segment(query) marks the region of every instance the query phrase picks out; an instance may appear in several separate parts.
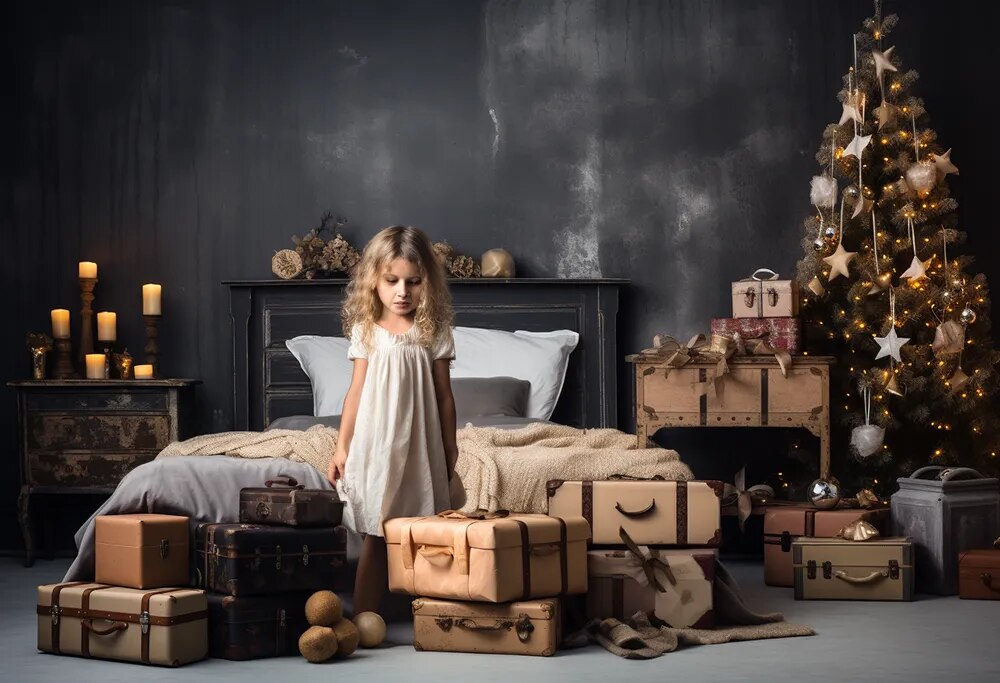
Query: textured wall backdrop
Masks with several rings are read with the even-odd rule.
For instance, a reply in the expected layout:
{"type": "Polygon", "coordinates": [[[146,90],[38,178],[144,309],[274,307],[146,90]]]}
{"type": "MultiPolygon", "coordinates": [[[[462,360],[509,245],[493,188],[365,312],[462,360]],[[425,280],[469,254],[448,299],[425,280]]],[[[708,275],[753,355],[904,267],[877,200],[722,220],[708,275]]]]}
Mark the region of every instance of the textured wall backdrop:
{"type": "MultiPolygon", "coordinates": [[[[514,254],[521,276],[631,277],[622,312],[622,353],[643,347],[657,330],[683,335],[707,329],[708,318],[728,312],[727,282],[765,265],[790,274],[801,249],[799,223],[808,211],[808,183],[823,126],[841,111],[834,97],[850,60],[851,34],[872,9],[869,2],[555,0],[471,2],[58,2],[19,2],[8,18],[3,53],[11,75],[4,112],[0,220],[3,232],[2,276],[8,303],[0,364],[4,378],[23,378],[30,371],[23,333],[47,329],[49,308],[79,308],[74,265],[83,258],[100,263],[97,308],[119,311],[120,338],[141,352],[140,284],[163,283],[162,364],[171,375],[201,378],[200,404],[204,430],[227,429],[231,420],[229,327],[223,279],[269,277],[269,255],[314,224],[326,208],[350,218],[346,236],[360,246],[380,227],[399,222],[416,225],[472,255],[502,245],[514,254]]],[[[984,253],[994,244],[987,182],[998,143],[973,133],[991,111],[968,80],[973,64],[996,64],[996,56],[977,54],[991,22],[952,3],[886,2],[903,16],[894,41],[907,65],[921,70],[932,121],[963,172],[955,184],[972,248],[984,253]]],[[[0,549],[19,546],[15,514],[17,474],[13,392],[0,393],[0,436],[6,455],[0,468],[0,549]]],[[[999,271],[996,258],[980,262],[989,275],[999,271]]]]}

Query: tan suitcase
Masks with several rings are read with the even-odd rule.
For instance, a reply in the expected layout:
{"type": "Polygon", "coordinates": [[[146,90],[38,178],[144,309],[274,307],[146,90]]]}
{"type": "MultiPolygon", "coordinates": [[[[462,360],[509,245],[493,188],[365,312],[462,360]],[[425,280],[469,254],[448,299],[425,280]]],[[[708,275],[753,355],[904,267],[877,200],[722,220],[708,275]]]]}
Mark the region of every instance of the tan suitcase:
{"type": "Polygon", "coordinates": [[[411,603],[414,619],[414,648],[419,651],[435,651],[552,656],[556,652],[561,636],[561,619],[559,601],[555,599],[532,600],[501,604],[450,601],[419,597],[411,603]]]}
{"type": "Polygon", "coordinates": [[[95,532],[95,582],[141,589],[189,585],[189,517],[157,514],[124,514],[97,516],[95,532]]]}
{"type": "Polygon", "coordinates": [[[586,545],[590,530],[582,517],[562,519],[538,514],[518,514],[494,519],[453,518],[440,516],[419,518],[397,518],[384,522],[384,534],[387,545],[389,587],[393,592],[448,599],[490,602],[500,602],[585,593],[587,589],[586,545]]]}
{"type": "Polygon", "coordinates": [[[674,481],[617,479],[605,481],[567,481],[553,480],[548,482],[548,514],[559,517],[583,516],[591,526],[593,545],[621,545],[620,533],[623,528],[637,544],[656,546],[718,546],[721,541],[720,502],[724,484],[714,481],[674,481]]]}
{"type": "Polygon", "coordinates": [[[997,539],[994,549],[969,550],[959,554],[959,580],[958,589],[960,599],[1000,600],[1000,539],[997,539]]]}
{"type": "Polygon", "coordinates": [[[793,556],[795,576],[795,598],[799,600],[875,600],[908,601],[913,600],[913,549],[909,538],[896,537],[892,538],[876,538],[866,541],[852,541],[836,538],[800,538],[793,542],[793,556]]]}
{"type": "Polygon", "coordinates": [[[601,619],[611,617],[625,619],[640,611],[661,620],[671,627],[709,629],[714,628],[713,593],[716,555],[713,551],[649,549],[650,555],[642,555],[645,561],[655,558],[669,567],[674,582],[654,564],[652,568],[659,587],[650,583],[642,564],[630,550],[593,550],[588,553],[589,589],[587,595],[587,617],[601,619]]]}
{"type": "Polygon", "coordinates": [[[794,577],[792,555],[792,542],[799,537],[811,537],[832,538],[843,528],[860,519],[870,522],[883,534],[888,530],[889,508],[867,510],[855,508],[820,510],[809,504],[768,506],[764,514],[764,581],[768,586],[790,587],[794,586],[794,577]]]}
{"type": "Polygon", "coordinates": [[[38,649],[45,652],[169,666],[176,666],[200,660],[206,656],[208,647],[207,600],[203,591],[184,588],[164,588],[153,590],[140,590],[86,582],[74,582],[38,586],[38,649]]]}

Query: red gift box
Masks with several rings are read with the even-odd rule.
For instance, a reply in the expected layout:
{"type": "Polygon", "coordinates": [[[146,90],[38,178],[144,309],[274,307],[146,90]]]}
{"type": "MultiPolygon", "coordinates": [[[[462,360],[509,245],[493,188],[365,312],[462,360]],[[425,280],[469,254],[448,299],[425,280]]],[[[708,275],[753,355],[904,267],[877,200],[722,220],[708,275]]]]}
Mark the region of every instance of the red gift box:
{"type": "Polygon", "coordinates": [[[712,318],[710,327],[711,333],[733,337],[737,335],[744,341],[761,340],[773,348],[787,351],[791,354],[797,354],[801,352],[802,329],[801,320],[796,317],[772,317],[768,318],[712,318]]]}

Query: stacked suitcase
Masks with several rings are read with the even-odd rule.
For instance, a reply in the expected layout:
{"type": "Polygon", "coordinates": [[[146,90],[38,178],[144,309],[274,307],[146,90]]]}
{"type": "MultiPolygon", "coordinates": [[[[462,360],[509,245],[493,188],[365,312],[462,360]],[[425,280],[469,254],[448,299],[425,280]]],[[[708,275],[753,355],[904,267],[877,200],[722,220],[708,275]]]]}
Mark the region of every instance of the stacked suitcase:
{"type": "Polygon", "coordinates": [[[721,500],[724,484],[714,481],[671,481],[616,478],[608,481],[549,481],[548,486],[548,514],[553,515],[582,515],[592,529],[592,543],[595,547],[588,552],[589,590],[587,596],[587,618],[627,618],[640,611],[670,626],[678,628],[710,628],[714,627],[713,590],[717,546],[721,541],[721,500]]]}
{"type": "Polygon", "coordinates": [[[207,591],[209,622],[209,655],[234,661],[297,654],[297,640],[308,627],[304,612],[305,603],[312,592],[325,589],[340,590],[345,582],[346,530],[340,525],[343,505],[334,491],[305,489],[292,478],[266,482],[266,487],[243,489],[240,494],[240,524],[199,524],[195,532],[195,574],[197,584],[207,591]]]}

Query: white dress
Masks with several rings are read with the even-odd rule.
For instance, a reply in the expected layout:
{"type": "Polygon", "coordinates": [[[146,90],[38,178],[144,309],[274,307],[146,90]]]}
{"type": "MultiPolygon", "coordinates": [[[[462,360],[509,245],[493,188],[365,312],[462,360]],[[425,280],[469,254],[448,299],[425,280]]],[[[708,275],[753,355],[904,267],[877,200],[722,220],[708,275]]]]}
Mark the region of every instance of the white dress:
{"type": "Polygon", "coordinates": [[[433,360],[454,358],[454,343],[451,328],[442,332],[432,348],[421,346],[415,325],[402,335],[393,334],[378,325],[373,325],[370,354],[359,342],[354,328],[348,358],[367,358],[368,364],[353,437],[349,447],[344,476],[336,487],[345,503],[345,525],[360,533],[383,536],[382,521],[398,517],[428,516],[449,508],[450,499],[446,459],[432,371],[433,360]]]}

